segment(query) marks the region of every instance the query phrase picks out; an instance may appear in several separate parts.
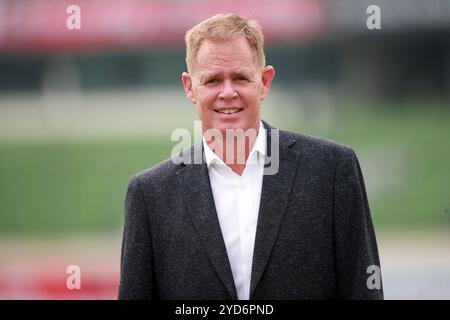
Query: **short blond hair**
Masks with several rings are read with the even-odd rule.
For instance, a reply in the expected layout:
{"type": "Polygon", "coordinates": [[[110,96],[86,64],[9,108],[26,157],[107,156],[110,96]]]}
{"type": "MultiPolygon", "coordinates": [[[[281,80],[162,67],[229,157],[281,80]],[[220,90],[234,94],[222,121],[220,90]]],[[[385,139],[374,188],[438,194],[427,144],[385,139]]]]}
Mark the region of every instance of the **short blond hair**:
{"type": "Polygon", "coordinates": [[[254,54],[256,65],[262,69],[265,65],[264,42],[264,36],[260,24],[255,20],[250,19],[234,14],[223,14],[221,13],[204,20],[187,31],[185,36],[186,48],[186,63],[189,74],[193,72],[198,51],[203,40],[214,40],[218,41],[231,39],[237,35],[241,35],[246,38],[254,54]]]}

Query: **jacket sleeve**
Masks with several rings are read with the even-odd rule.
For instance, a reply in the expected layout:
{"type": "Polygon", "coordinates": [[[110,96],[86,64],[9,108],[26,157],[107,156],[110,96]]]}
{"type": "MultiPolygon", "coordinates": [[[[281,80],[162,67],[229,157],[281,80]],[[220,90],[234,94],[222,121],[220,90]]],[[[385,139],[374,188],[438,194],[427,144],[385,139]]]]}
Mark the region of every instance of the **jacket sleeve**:
{"type": "Polygon", "coordinates": [[[340,160],[336,171],[334,191],[334,234],[337,287],[338,299],[383,299],[383,293],[380,264],[377,245],[362,174],[358,160],[353,150],[345,147],[344,154],[340,160]]]}
{"type": "Polygon", "coordinates": [[[151,234],[147,208],[143,194],[140,188],[138,177],[134,176],[129,182],[125,202],[125,216],[122,245],[120,280],[118,296],[119,299],[151,299],[155,298],[155,284],[153,274],[153,264],[151,234]]]}

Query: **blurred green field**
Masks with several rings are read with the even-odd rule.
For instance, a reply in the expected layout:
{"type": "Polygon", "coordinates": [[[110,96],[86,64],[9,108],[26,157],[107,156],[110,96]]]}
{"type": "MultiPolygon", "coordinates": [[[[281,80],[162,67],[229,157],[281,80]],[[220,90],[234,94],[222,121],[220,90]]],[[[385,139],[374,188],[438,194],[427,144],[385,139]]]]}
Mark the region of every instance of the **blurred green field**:
{"type": "MultiPolygon", "coordinates": [[[[123,203],[128,180],[134,174],[168,157],[175,143],[168,138],[143,137],[116,140],[112,139],[28,141],[0,141],[0,233],[63,233],[69,231],[115,231],[121,228],[123,220],[123,203]]],[[[385,107],[368,109],[360,112],[349,110],[337,113],[332,125],[322,126],[313,123],[299,126],[293,117],[285,122],[285,127],[336,140],[351,146],[359,156],[366,182],[371,210],[376,227],[450,227],[450,112],[425,108],[402,109],[385,107]]]]}

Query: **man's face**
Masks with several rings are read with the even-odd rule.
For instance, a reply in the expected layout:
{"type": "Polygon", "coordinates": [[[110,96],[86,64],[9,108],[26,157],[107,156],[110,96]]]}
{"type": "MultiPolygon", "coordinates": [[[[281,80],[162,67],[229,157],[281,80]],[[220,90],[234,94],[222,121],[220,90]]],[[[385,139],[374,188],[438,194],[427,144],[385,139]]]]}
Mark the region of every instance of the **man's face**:
{"type": "Polygon", "coordinates": [[[258,130],[260,118],[260,108],[261,102],[266,96],[274,75],[274,69],[270,65],[262,70],[255,62],[254,55],[245,37],[237,36],[232,39],[223,41],[204,40],[199,48],[193,74],[183,73],[182,79],[188,99],[197,106],[199,117],[202,122],[203,132],[211,128],[220,129],[223,133],[227,129],[241,129],[246,130],[250,128],[258,130]]]}

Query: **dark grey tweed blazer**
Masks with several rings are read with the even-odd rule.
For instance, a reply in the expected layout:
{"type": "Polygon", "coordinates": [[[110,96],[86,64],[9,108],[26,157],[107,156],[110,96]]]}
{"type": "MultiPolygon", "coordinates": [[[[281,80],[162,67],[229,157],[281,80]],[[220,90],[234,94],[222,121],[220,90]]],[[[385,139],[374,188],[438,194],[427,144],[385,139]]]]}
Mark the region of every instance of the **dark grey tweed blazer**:
{"type": "MultiPolygon", "coordinates": [[[[255,243],[251,279],[250,299],[383,299],[383,289],[368,289],[367,282],[369,275],[366,269],[371,265],[380,265],[375,235],[371,219],[362,173],[355,153],[349,147],[330,141],[298,133],[280,130],[280,165],[277,175],[264,175],[255,243]]],[[[214,203],[206,164],[176,164],[167,160],[136,175],[130,180],[125,202],[125,219],[122,248],[119,299],[236,299],[237,295],[214,203]]],[[[270,140],[272,127],[264,122],[270,140]]]]}

